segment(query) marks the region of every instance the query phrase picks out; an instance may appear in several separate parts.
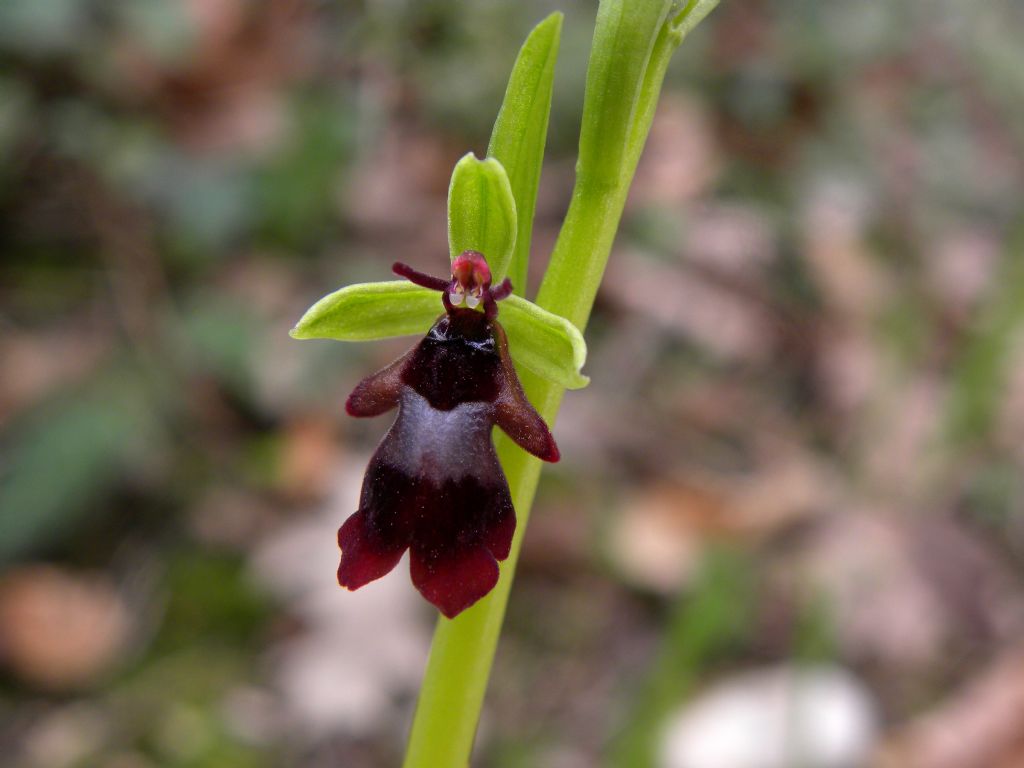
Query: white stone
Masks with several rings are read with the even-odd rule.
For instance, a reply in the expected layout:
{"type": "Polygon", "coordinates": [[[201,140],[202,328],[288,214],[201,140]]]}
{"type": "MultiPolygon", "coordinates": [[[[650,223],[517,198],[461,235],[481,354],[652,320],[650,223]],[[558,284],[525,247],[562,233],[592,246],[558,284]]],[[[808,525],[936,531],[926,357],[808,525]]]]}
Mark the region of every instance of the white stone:
{"type": "Polygon", "coordinates": [[[833,666],[800,667],[787,665],[734,675],[703,693],[669,720],[663,738],[660,761],[661,768],[855,768],[866,764],[876,738],[876,719],[874,703],[864,685],[844,669],[833,666]]]}

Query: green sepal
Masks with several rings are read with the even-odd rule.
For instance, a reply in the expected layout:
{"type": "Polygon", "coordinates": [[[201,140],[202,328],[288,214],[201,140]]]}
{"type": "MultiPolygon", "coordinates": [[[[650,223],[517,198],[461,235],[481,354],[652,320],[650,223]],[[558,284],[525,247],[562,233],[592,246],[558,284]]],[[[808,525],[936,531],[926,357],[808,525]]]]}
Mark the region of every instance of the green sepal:
{"type": "Polygon", "coordinates": [[[548,127],[555,67],[557,61],[563,15],[554,12],[533,29],[520,50],[511,73],[503,101],[492,131],[487,154],[499,160],[507,171],[517,210],[517,236],[507,274],[519,296],[527,296],[527,273],[535,208],[548,127]]]}
{"type": "Polygon", "coordinates": [[[493,158],[479,159],[469,152],[455,166],[449,187],[448,206],[448,229],[450,253],[452,260],[465,250],[474,250],[483,254],[487,259],[495,286],[501,281],[506,274],[515,244],[517,225],[516,204],[507,173],[501,163],[493,158]]]}
{"type": "Polygon", "coordinates": [[[568,320],[550,312],[523,298],[513,295],[500,303],[499,321],[506,331],[509,338],[510,353],[514,361],[540,376],[568,389],[579,389],[587,386],[590,378],[579,373],[585,362],[587,353],[585,341],[580,331],[568,320]]]}
{"type": "MultiPolygon", "coordinates": [[[[423,335],[443,311],[438,293],[403,281],[353,284],[329,294],[314,304],[289,333],[295,339],[331,339],[343,341],[365,341],[412,335],[423,335]]],[[[586,359],[586,345],[580,332],[568,320],[542,309],[531,302],[513,295],[500,302],[499,319],[509,338],[509,352],[516,363],[566,388],[577,389],[588,385],[589,378],[579,373],[586,359]]]]}
{"type": "Polygon", "coordinates": [[[403,280],[349,285],[325,296],[310,307],[289,334],[295,339],[311,339],[326,338],[344,341],[367,341],[425,333],[436,318],[444,312],[440,294],[403,280]]]}

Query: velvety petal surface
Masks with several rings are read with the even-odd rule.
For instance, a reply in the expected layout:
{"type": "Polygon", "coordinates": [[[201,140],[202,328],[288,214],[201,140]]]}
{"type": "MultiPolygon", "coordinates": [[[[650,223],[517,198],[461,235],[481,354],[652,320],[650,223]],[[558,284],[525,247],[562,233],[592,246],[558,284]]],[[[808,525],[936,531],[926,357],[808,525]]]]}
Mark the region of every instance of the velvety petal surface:
{"type": "Polygon", "coordinates": [[[363,484],[358,511],[339,530],[341,561],[338,574],[340,584],[353,590],[389,572],[409,547],[412,580],[423,596],[450,619],[488,593],[498,581],[498,561],[508,557],[516,523],[510,492],[494,448],[492,432],[496,422],[524,448],[546,460],[557,460],[558,450],[548,429],[522,393],[500,325],[480,312],[456,308],[438,320],[427,335],[413,350],[385,369],[362,380],[346,402],[351,415],[372,416],[398,405],[398,417],[371,458],[363,484]]]}
{"type": "Polygon", "coordinates": [[[338,570],[338,580],[340,585],[350,590],[354,590],[387,574],[396,566],[408,545],[388,544],[381,542],[367,530],[367,514],[359,511],[349,517],[338,532],[338,544],[342,554],[341,560],[338,570]]]}
{"type": "Polygon", "coordinates": [[[453,618],[484,596],[496,585],[499,575],[499,567],[493,555],[483,545],[439,556],[424,546],[415,543],[411,549],[410,570],[413,583],[425,598],[434,605],[448,618],[453,618]]]}

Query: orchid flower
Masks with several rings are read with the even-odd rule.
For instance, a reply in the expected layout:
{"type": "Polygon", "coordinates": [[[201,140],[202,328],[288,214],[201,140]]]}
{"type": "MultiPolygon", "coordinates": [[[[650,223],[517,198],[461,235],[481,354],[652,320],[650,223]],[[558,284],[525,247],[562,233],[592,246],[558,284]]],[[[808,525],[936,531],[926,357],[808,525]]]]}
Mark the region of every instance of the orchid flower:
{"type": "Polygon", "coordinates": [[[303,317],[291,334],[298,338],[326,337],[356,340],[389,336],[429,326],[426,336],[406,354],[382,370],[363,379],[346,400],[346,412],[353,417],[373,417],[398,407],[398,416],[372,456],[363,481],[358,510],[345,521],[337,534],[341,557],[337,580],[352,591],[390,572],[409,549],[411,578],[417,590],[450,619],[488,593],[498,581],[499,562],[508,556],[517,521],[512,498],[491,436],[495,424],[524,450],[550,463],[559,460],[559,451],[550,430],[524,394],[513,361],[566,387],[581,387],[588,381],[579,372],[586,354],[582,337],[571,323],[513,294],[511,279],[501,276],[509,262],[515,237],[515,207],[503,167],[494,158],[481,161],[469,155],[456,166],[448,207],[462,212],[460,220],[491,222],[473,232],[453,226],[452,245],[477,241],[498,253],[494,271],[482,252],[468,247],[454,255],[449,278],[431,276],[398,262],[391,269],[405,281],[353,285],[322,298],[303,317]],[[493,215],[479,216],[479,205],[494,207],[493,215]],[[497,321],[500,301],[509,332],[497,321]]]}

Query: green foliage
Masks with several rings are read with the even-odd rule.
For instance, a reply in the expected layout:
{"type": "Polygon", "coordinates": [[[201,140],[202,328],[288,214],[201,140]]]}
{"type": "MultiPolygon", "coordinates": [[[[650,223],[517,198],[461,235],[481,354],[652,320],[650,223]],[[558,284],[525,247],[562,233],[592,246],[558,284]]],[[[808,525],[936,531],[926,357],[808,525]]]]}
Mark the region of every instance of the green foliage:
{"type": "Polygon", "coordinates": [[[161,651],[192,648],[198,643],[231,645],[248,643],[259,632],[270,613],[270,604],[255,589],[240,558],[227,556],[182,552],[170,562],[166,578],[169,600],[158,643],[161,651]]]}
{"type": "Polygon", "coordinates": [[[631,718],[613,745],[609,755],[608,765],[625,768],[647,768],[656,765],[657,736],[666,716],[693,687],[699,674],[708,664],[733,650],[748,636],[752,613],[754,586],[749,562],[737,553],[722,551],[711,553],[705,562],[692,594],[684,594],[677,605],[662,639],[662,646],[631,710],[631,718]]]}
{"type": "Polygon", "coordinates": [[[800,602],[794,630],[792,649],[792,657],[797,661],[804,664],[823,663],[837,660],[840,656],[837,633],[836,617],[829,603],[829,597],[823,590],[819,589],[800,602]]]}
{"type": "Polygon", "coordinates": [[[629,144],[639,92],[643,86],[651,50],[671,4],[666,0],[655,2],[628,3],[624,2],[604,2],[600,3],[586,86],[579,150],[578,177],[587,183],[614,187],[620,183],[623,169],[628,164],[629,144]]]}
{"type": "Polygon", "coordinates": [[[318,240],[335,216],[336,192],[340,172],[351,153],[355,141],[356,121],[352,110],[332,100],[322,98],[304,97],[296,100],[295,109],[296,128],[290,139],[258,174],[257,198],[261,209],[261,225],[267,239],[284,245],[299,246],[318,240]]]}
{"type": "Polygon", "coordinates": [[[62,52],[74,46],[80,36],[80,31],[90,12],[86,0],[29,0],[29,1],[0,3],[0,45],[18,50],[35,52],[62,52]]]}
{"type": "Polygon", "coordinates": [[[1024,331],[1024,235],[1019,235],[1013,245],[1008,248],[1000,279],[991,301],[984,309],[974,329],[961,359],[955,369],[950,396],[947,426],[948,435],[955,444],[980,439],[990,432],[1005,388],[1014,345],[1024,331]]]}
{"type": "Polygon", "coordinates": [[[99,381],[43,411],[17,431],[15,443],[5,453],[0,481],[0,563],[61,541],[72,535],[81,517],[99,497],[115,483],[123,470],[137,457],[135,448],[154,427],[145,398],[122,369],[120,375],[99,381]]]}
{"type": "Polygon", "coordinates": [[[515,62],[502,105],[493,128],[488,149],[488,156],[498,159],[507,171],[518,214],[515,246],[508,273],[519,296],[527,296],[527,278],[533,220],[549,121],[555,66],[557,60],[563,15],[555,12],[534,28],[523,45],[515,62]]]}
{"type": "Polygon", "coordinates": [[[239,302],[227,300],[211,292],[201,291],[187,301],[181,314],[172,316],[169,322],[168,332],[177,335],[182,360],[188,360],[189,368],[206,371],[237,394],[245,396],[251,395],[259,348],[259,341],[263,336],[262,318],[250,307],[239,302]]]}
{"type": "Polygon", "coordinates": [[[537,298],[538,304],[571,320],[578,328],[585,328],[604,271],[635,169],[650,129],[664,77],[671,57],[689,30],[715,6],[718,0],[691,2],[677,10],[671,2],[624,3],[607,0],[601,3],[587,78],[576,183],[571,204],[537,298]]]}
{"type": "Polygon", "coordinates": [[[456,165],[451,178],[448,197],[448,228],[450,255],[453,260],[464,250],[480,251],[487,259],[496,285],[505,277],[515,245],[517,221],[516,203],[508,177],[502,164],[494,158],[479,159],[469,152],[456,165]]]}
{"type": "MultiPolygon", "coordinates": [[[[116,725],[116,749],[130,749],[145,757],[145,763],[175,768],[257,768],[283,764],[272,747],[242,743],[225,704],[225,692],[254,683],[255,673],[231,650],[214,642],[196,643],[205,636],[181,631],[180,636],[183,649],[179,651],[158,650],[158,657],[116,686],[100,703],[116,725]]],[[[98,754],[74,765],[89,766],[107,764],[98,754]]],[[[193,592],[199,604],[209,607],[200,594],[193,592]]]]}

